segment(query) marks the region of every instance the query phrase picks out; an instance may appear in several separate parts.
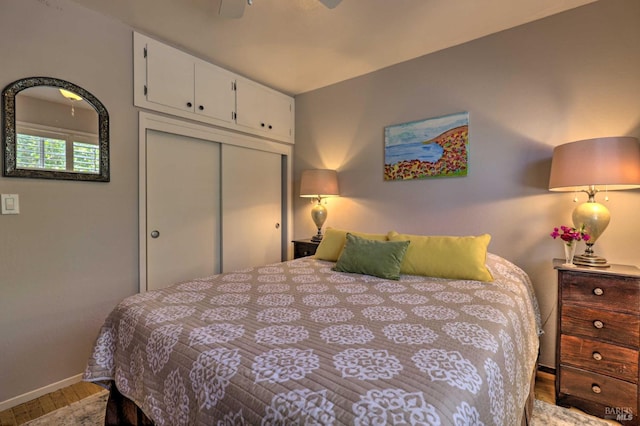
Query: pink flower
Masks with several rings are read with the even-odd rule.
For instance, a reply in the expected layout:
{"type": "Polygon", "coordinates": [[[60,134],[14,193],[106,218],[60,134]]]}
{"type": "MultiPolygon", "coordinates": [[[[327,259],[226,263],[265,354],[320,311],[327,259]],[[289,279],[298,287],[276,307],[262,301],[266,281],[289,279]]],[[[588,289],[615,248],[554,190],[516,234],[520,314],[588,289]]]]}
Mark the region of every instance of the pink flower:
{"type": "Polygon", "coordinates": [[[558,237],[569,245],[570,245],[575,241],[581,241],[579,240],[587,241],[591,238],[585,231],[585,226],[583,225],[579,230],[575,228],[562,225],[560,228],[554,227],[552,232],[550,236],[555,239],[558,237]]]}

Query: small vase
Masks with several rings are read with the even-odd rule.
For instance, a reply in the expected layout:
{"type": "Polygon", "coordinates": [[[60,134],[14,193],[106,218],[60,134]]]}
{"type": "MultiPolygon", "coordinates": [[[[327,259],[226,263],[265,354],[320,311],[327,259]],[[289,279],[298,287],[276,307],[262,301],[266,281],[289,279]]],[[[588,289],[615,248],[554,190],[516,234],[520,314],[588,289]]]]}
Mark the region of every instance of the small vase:
{"type": "Polygon", "coordinates": [[[569,244],[564,243],[566,244],[563,244],[565,256],[565,263],[561,266],[568,267],[576,267],[573,263],[573,261],[576,249],[577,244],[573,243],[569,244]]]}

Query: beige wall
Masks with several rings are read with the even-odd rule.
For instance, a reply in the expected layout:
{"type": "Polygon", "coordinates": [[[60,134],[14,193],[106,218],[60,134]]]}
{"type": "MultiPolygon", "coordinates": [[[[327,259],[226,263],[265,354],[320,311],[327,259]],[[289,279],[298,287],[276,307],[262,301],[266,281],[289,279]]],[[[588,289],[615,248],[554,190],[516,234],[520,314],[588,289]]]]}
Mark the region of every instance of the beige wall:
{"type": "Polygon", "coordinates": [[[65,79],[89,91],[106,106],[111,119],[111,183],[93,183],[0,177],[0,193],[17,193],[20,197],[21,215],[0,215],[0,402],[82,373],[98,330],[110,310],[124,297],[138,290],[137,196],[138,168],[137,113],[132,104],[132,30],[116,21],[109,20],[66,0],[3,0],[0,4],[0,84],[1,88],[22,77],[45,76],[65,79]]]}
{"type": "MultiPolygon", "coordinates": [[[[553,146],[585,138],[621,135],[640,136],[640,24],[640,3],[636,0],[601,0],[593,4],[296,97],[295,194],[301,171],[308,168],[338,168],[342,198],[329,200],[327,226],[374,232],[394,230],[413,233],[462,235],[488,232],[493,235],[490,250],[520,265],[532,277],[546,324],[542,344],[541,364],[555,366],[556,279],[550,259],[563,256],[561,244],[548,236],[553,226],[570,223],[573,195],[546,191],[553,146]],[[399,182],[383,182],[383,126],[459,112],[470,112],[469,176],[465,177],[399,182]]],[[[640,204],[640,191],[609,193],[612,223],[596,245],[596,251],[615,263],[640,264],[640,226],[636,213],[640,204]]],[[[314,226],[309,216],[310,204],[297,197],[295,209],[295,237],[302,238],[314,235],[314,226]]]]}

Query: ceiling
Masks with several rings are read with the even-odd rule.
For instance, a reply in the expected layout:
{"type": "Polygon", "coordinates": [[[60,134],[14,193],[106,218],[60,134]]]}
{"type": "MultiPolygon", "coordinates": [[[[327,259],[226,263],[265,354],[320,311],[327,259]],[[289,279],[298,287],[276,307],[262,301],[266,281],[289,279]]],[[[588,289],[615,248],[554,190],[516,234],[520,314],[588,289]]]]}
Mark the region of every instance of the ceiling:
{"type": "Polygon", "coordinates": [[[253,5],[247,6],[241,19],[225,19],[218,15],[220,0],[72,0],[91,9],[113,17],[150,36],[173,45],[220,66],[292,95],[306,92],[526,23],[592,2],[597,0],[343,0],[335,9],[328,9],[316,0],[253,0],[253,5]]]}

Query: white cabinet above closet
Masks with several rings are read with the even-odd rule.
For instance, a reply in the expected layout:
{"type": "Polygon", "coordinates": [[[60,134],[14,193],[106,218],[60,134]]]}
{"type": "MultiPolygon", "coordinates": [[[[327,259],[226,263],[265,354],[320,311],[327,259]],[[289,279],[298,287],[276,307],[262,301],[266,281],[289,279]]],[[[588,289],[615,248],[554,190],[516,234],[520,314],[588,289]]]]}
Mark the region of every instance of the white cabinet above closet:
{"type": "Polygon", "coordinates": [[[249,131],[256,131],[265,132],[273,138],[281,140],[288,137],[292,128],[291,123],[293,103],[290,97],[274,91],[267,88],[247,79],[241,78],[236,79],[236,123],[249,131]]]}
{"type": "Polygon", "coordinates": [[[134,102],[136,106],[264,137],[290,143],[294,143],[294,102],[293,98],[245,78],[148,37],[134,32],[134,102]]]}
{"type": "Polygon", "coordinates": [[[235,110],[235,102],[234,85],[235,75],[220,68],[206,63],[178,50],[154,41],[148,41],[142,52],[146,57],[146,81],[142,91],[146,96],[146,100],[161,107],[163,106],[229,123],[233,121],[235,110]]]}

